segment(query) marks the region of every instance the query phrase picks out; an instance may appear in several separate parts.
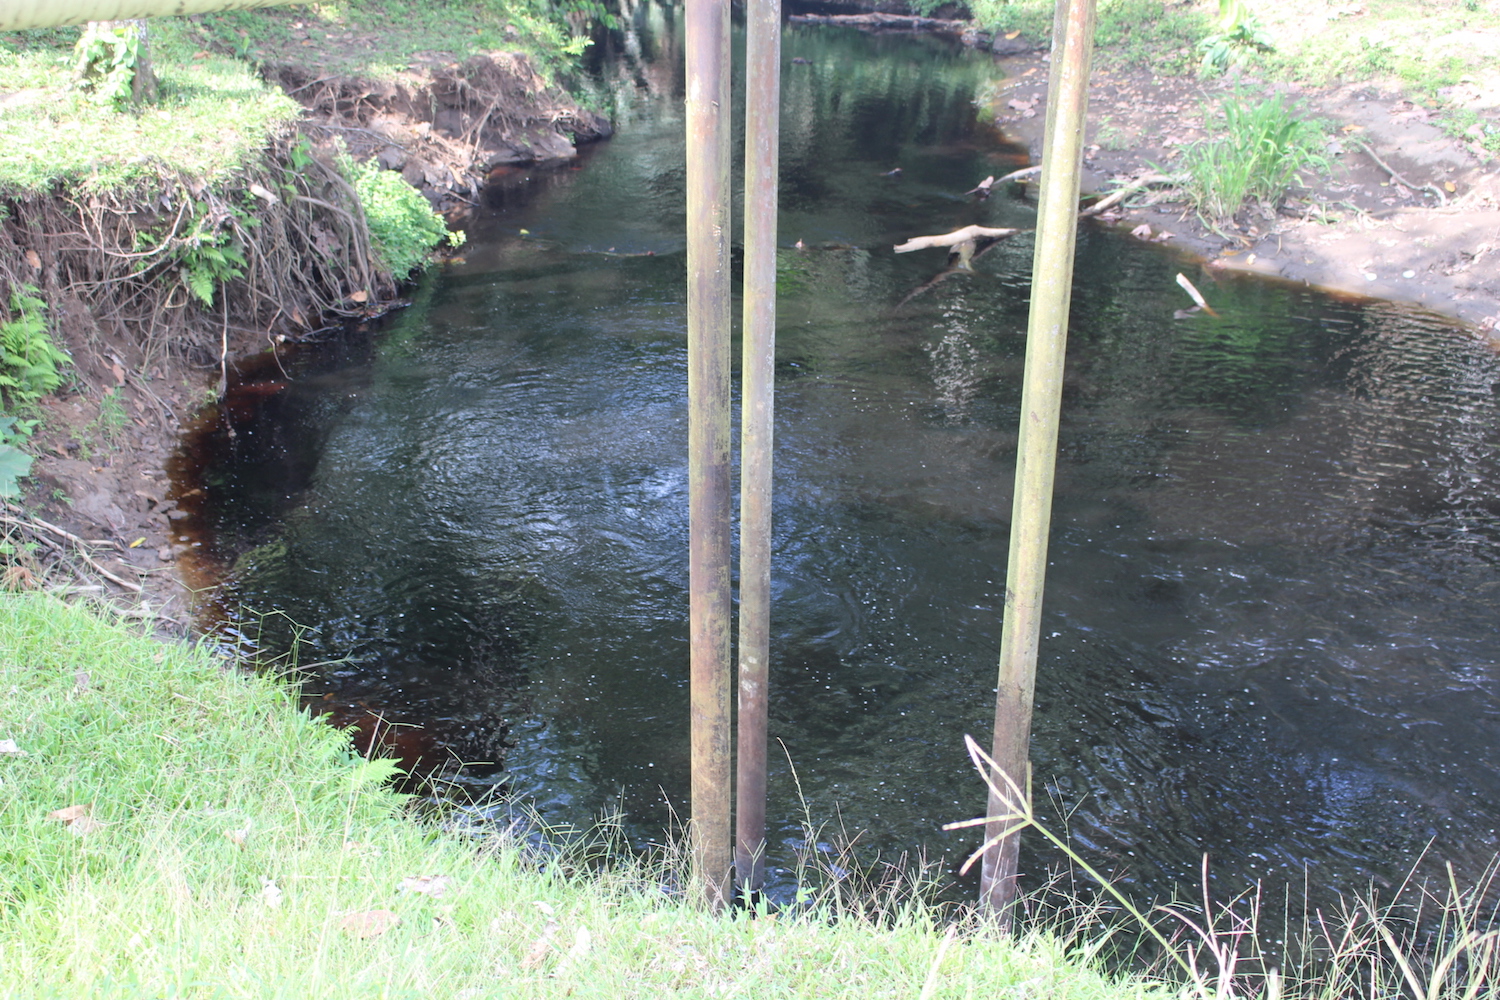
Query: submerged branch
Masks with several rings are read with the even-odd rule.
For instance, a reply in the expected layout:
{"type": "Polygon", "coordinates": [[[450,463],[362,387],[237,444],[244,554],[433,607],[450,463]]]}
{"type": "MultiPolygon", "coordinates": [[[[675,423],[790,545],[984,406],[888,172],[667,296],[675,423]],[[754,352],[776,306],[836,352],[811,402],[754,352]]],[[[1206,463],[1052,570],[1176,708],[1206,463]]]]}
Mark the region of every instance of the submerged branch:
{"type": "Polygon", "coordinates": [[[965,242],[981,238],[1002,239],[1023,231],[1015,228],[996,228],[970,225],[946,234],[913,238],[893,248],[896,253],[906,253],[933,247],[952,247],[965,242]]]}

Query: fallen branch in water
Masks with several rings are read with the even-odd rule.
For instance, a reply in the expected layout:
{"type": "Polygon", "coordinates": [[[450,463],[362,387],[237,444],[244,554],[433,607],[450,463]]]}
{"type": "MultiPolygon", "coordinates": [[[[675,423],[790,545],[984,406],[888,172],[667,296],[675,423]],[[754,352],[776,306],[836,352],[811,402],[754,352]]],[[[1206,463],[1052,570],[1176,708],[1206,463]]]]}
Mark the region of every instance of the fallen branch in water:
{"type": "Polygon", "coordinates": [[[999,240],[1013,235],[1023,230],[1012,228],[995,228],[970,225],[946,234],[913,238],[893,248],[896,253],[906,253],[934,247],[952,247],[965,242],[983,238],[999,240]]]}
{"type": "Polygon", "coordinates": [[[1178,273],[1175,281],[1185,290],[1195,303],[1197,307],[1211,316],[1218,318],[1219,314],[1211,308],[1202,295],[1185,275],[1178,273]]]}
{"type": "Polygon", "coordinates": [[[1087,208],[1080,211],[1080,217],[1091,217],[1102,213],[1118,204],[1141,189],[1154,184],[1181,185],[1181,178],[1152,173],[1139,177],[1113,192],[1087,208]]]}
{"type": "Polygon", "coordinates": [[[971,240],[962,242],[950,248],[947,266],[932,278],[915,288],[900,301],[895,308],[899,309],[955,274],[974,274],[972,262],[1002,243],[1004,239],[986,239],[982,241],[971,240]]]}
{"type": "Polygon", "coordinates": [[[847,15],[792,14],[787,19],[792,23],[827,24],[881,29],[946,31],[951,32],[961,32],[970,25],[967,21],[931,18],[912,15],[900,15],[880,13],[847,15]]]}

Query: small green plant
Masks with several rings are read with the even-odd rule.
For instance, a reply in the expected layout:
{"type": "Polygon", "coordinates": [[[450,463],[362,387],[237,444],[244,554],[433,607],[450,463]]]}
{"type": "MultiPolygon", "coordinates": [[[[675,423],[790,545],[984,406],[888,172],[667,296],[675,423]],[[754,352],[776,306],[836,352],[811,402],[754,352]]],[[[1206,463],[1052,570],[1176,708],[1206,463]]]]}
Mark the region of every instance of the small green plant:
{"type": "Polygon", "coordinates": [[[449,234],[444,220],[434,212],[424,197],[396,172],[383,170],[374,162],[356,163],[347,157],[341,157],[340,166],[355,188],[364,211],[376,254],[393,275],[400,280],[427,263],[432,246],[444,241],[456,246],[462,239],[449,234]]]}
{"type": "Polygon", "coordinates": [[[111,388],[100,399],[97,416],[83,427],[80,435],[84,457],[89,457],[96,447],[103,449],[117,448],[123,440],[123,432],[130,422],[118,388],[111,388]]]}
{"type": "Polygon", "coordinates": [[[218,287],[243,275],[246,262],[242,251],[229,240],[229,234],[223,231],[205,232],[200,230],[189,237],[178,251],[184,285],[204,306],[211,306],[218,287]]]}
{"type": "Polygon", "coordinates": [[[0,396],[5,408],[11,410],[28,405],[59,387],[65,378],[63,370],[72,359],[52,342],[45,319],[45,303],[34,286],[26,285],[13,289],[10,301],[12,319],[0,323],[0,396]]]}
{"type": "Polygon", "coordinates": [[[1274,51],[1274,45],[1246,4],[1244,0],[1219,0],[1219,10],[1214,32],[1202,40],[1198,47],[1204,52],[1199,73],[1206,75],[1223,73],[1233,64],[1243,60],[1249,53],[1274,51]]]}
{"type": "Polygon", "coordinates": [[[1318,123],[1298,117],[1279,94],[1249,105],[1242,94],[1236,92],[1223,100],[1217,134],[1185,147],[1180,172],[1185,174],[1184,189],[1200,215],[1207,220],[1230,220],[1247,198],[1254,198],[1264,205],[1274,206],[1305,169],[1324,172],[1330,167],[1325,154],[1323,130],[1318,123]]]}
{"type": "Polygon", "coordinates": [[[29,434],[33,421],[20,421],[14,416],[0,414],[0,498],[10,499],[19,495],[19,480],[29,474],[33,457],[25,452],[18,446],[29,434]]]}
{"type": "Polygon", "coordinates": [[[141,61],[139,33],[130,26],[111,22],[91,22],[75,45],[75,74],[82,89],[92,92],[98,102],[120,109],[134,102],[136,90],[135,78],[141,61]]]}
{"type": "Polygon", "coordinates": [[[1450,135],[1461,140],[1477,142],[1483,149],[1493,152],[1500,152],[1500,124],[1484,120],[1476,111],[1466,108],[1458,108],[1447,111],[1439,120],[1440,127],[1450,135]]]}
{"type": "MultiPolygon", "coordinates": [[[[174,228],[163,235],[158,231],[139,231],[135,238],[135,249],[141,252],[137,265],[139,271],[147,271],[165,261],[175,264],[182,283],[192,296],[205,306],[211,306],[216,292],[220,286],[243,276],[246,260],[232,233],[220,228],[210,217],[212,212],[201,206],[182,231],[174,228]]],[[[242,215],[241,224],[248,224],[253,217],[246,213],[236,213],[242,215]]]]}

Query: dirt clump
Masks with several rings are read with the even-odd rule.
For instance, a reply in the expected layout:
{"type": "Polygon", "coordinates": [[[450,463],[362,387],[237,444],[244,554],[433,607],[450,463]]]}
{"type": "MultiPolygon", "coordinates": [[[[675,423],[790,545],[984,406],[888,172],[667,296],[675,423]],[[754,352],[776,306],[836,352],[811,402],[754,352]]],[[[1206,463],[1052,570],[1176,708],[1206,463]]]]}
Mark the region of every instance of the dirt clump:
{"type": "Polygon", "coordinates": [[[608,137],[613,131],[608,119],[579,107],[567,94],[546,83],[524,56],[512,52],[474,54],[460,63],[442,62],[390,79],[319,75],[317,68],[291,63],[268,64],[264,74],[309,109],[304,129],[339,143],[358,159],[374,159],[387,169],[397,170],[452,221],[465,216],[474,206],[490,171],[505,166],[567,160],[577,155],[576,145],[608,137]]]}

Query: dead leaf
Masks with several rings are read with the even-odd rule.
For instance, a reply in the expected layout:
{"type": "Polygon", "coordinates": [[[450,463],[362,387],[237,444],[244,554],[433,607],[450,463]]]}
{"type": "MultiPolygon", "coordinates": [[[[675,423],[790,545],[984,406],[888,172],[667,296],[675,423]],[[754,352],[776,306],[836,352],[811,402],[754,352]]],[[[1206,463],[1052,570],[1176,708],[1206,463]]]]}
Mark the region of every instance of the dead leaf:
{"type": "Polygon", "coordinates": [[[85,671],[76,671],[74,676],[75,682],[75,694],[81,694],[86,692],[90,689],[91,683],[91,676],[89,672],[85,671]]]}
{"type": "Polygon", "coordinates": [[[404,891],[426,895],[434,899],[442,896],[447,891],[452,877],[441,875],[437,876],[423,876],[403,878],[399,887],[404,891]]]}
{"type": "Polygon", "coordinates": [[[35,270],[41,270],[41,262],[39,256],[35,250],[29,249],[25,251],[25,258],[28,264],[35,270]]]}
{"type": "Polygon", "coordinates": [[[363,940],[381,936],[400,923],[400,919],[395,912],[385,909],[377,909],[347,915],[340,920],[340,928],[363,940]]]}
{"type": "Polygon", "coordinates": [[[75,836],[82,837],[101,829],[108,825],[89,816],[85,815],[67,824],[68,832],[75,836]]]}
{"type": "Polygon", "coordinates": [[[1151,238],[1155,242],[1163,242],[1175,238],[1175,234],[1164,230],[1163,231],[1159,231],[1151,238]]]}
{"type": "Polygon", "coordinates": [[[1143,223],[1131,230],[1130,235],[1135,238],[1145,240],[1149,240],[1152,236],[1152,230],[1149,224],[1143,223]]]}
{"type": "Polygon", "coordinates": [[[122,368],[119,364],[112,364],[110,369],[118,385],[123,386],[125,382],[125,374],[122,368]]]}
{"type": "Polygon", "coordinates": [[[34,574],[25,566],[9,565],[0,574],[0,586],[7,590],[18,590],[33,589],[39,585],[34,574]]]}
{"type": "Polygon", "coordinates": [[[1013,40],[1021,34],[1020,30],[1016,30],[1009,33],[1004,36],[1007,40],[1013,40]]]}
{"type": "Polygon", "coordinates": [[[367,290],[360,290],[350,294],[349,298],[352,302],[359,303],[363,303],[368,300],[369,294],[367,290]]]}
{"type": "Polygon", "coordinates": [[[559,929],[557,922],[549,919],[541,934],[533,944],[527,955],[521,964],[521,968],[526,971],[532,971],[539,967],[546,959],[553,948],[553,941],[559,929]]]}
{"type": "Polygon", "coordinates": [[[248,827],[238,829],[228,830],[224,831],[224,835],[229,841],[237,846],[243,846],[248,838],[250,831],[248,827]]]}
{"type": "Polygon", "coordinates": [[[66,824],[70,824],[89,815],[92,806],[88,804],[78,804],[56,810],[47,815],[47,819],[61,822],[66,824]]]}
{"type": "Polygon", "coordinates": [[[21,750],[15,740],[11,739],[4,739],[0,741],[0,755],[25,755],[25,751],[21,750]]]}
{"type": "Polygon", "coordinates": [[[279,203],[279,198],[271,191],[258,183],[251,183],[248,187],[249,192],[253,195],[261,199],[269,204],[275,204],[279,203]]]}
{"type": "Polygon", "coordinates": [[[1444,188],[1447,192],[1452,193],[1456,191],[1456,185],[1451,181],[1445,181],[1443,185],[1444,188]]]}
{"type": "Polygon", "coordinates": [[[584,957],[590,950],[592,943],[592,936],[587,927],[579,926],[575,933],[574,941],[564,958],[564,963],[572,963],[584,957]]]}

